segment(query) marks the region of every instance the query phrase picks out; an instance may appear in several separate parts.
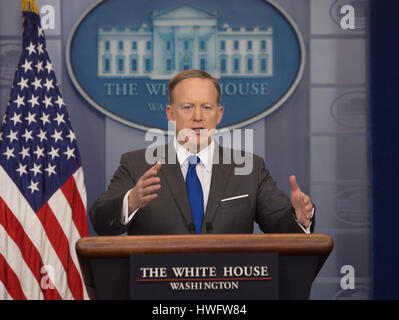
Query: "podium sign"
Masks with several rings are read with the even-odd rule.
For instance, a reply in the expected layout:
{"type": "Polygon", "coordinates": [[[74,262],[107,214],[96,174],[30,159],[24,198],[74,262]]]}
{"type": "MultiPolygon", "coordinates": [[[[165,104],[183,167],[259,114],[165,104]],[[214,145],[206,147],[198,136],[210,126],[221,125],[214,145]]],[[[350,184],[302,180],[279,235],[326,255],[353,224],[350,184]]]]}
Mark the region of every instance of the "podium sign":
{"type": "Polygon", "coordinates": [[[225,299],[232,300],[278,299],[278,258],[277,253],[241,253],[196,253],[132,254],[130,258],[130,299],[137,300],[205,300],[216,299],[221,300],[225,299]]]}
{"type": "Polygon", "coordinates": [[[290,299],[308,299],[313,281],[333,248],[333,240],[329,235],[317,234],[208,234],[204,235],[156,235],[87,237],[79,240],[75,246],[87,290],[91,298],[102,299],[201,299],[290,299]],[[183,269],[186,267],[199,267],[196,269],[183,269]],[[172,269],[177,266],[181,269],[172,269]]]}

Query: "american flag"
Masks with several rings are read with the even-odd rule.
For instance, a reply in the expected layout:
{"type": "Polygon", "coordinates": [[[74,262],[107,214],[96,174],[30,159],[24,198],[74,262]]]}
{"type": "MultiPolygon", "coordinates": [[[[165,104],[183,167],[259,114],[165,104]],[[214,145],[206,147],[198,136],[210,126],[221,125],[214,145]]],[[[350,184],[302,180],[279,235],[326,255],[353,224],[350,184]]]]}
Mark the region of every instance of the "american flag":
{"type": "Polygon", "coordinates": [[[66,107],[57,84],[53,66],[48,56],[44,34],[40,24],[40,17],[36,12],[23,11],[23,51],[20,58],[11,90],[9,102],[0,131],[0,299],[88,299],[74,245],[78,239],[88,235],[86,212],[86,194],[80,157],[74,132],[71,126],[66,107]]]}

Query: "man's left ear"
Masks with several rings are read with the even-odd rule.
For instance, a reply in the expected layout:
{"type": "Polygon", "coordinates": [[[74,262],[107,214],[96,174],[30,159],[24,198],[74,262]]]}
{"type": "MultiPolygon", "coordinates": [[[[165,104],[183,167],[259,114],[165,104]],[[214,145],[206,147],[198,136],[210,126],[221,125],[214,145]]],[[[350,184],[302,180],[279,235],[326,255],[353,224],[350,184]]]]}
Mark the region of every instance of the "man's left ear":
{"type": "Polygon", "coordinates": [[[223,106],[218,106],[218,119],[217,123],[218,125],[221,121],[223,116],[224,109],[223,106]]]}

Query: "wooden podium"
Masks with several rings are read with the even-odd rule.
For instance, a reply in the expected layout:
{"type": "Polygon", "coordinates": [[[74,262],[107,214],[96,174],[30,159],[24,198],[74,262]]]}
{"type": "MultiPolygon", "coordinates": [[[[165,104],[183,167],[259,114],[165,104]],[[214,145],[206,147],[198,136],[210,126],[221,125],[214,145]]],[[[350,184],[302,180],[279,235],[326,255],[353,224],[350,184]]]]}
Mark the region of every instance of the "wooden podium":
{"type": "Polygon", "coordinates": [[[215,253],[274,252],[278,254],[278,273],[279,299],[308,299],[312,283],[329,255],[333,247],[333,240],[329,235],[321,234],[209,234],[205,235],[172,235],[150,236],[112,236],[86,237],[79,240],[76,244],[76,249],[85,282],[90,298],[103,299],[129,299],[129,259],[131,254],[180,253],[215,253]]]}

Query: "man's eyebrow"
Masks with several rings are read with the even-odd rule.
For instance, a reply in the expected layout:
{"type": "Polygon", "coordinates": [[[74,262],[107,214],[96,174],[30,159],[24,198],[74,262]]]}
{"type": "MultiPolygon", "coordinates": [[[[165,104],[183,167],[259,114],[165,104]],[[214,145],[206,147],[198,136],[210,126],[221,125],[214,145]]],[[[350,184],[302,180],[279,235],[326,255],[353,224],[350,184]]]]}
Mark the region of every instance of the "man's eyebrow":
{"type": "MultiPolygon", "coordinates": [[[[192,102],[182,102],[176,105],[180,106],[187,105],[188,105],[192,106],[196,104],[192,102]]],[[[205,103],[201,103],[200,106],[206,106],[204,105],[212,106],[214,105],[218,106],[216,102],[215,104],[211,102],[203,102],[205,103]]]]}

